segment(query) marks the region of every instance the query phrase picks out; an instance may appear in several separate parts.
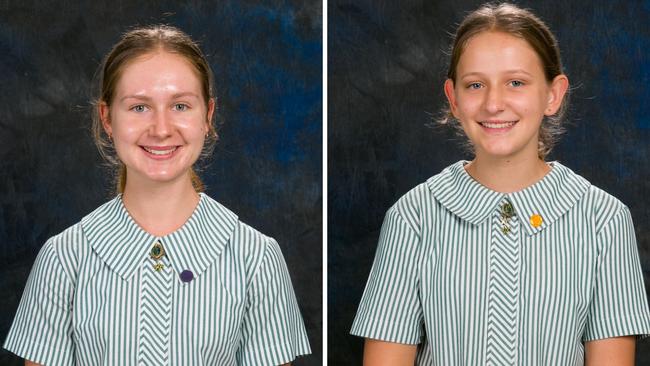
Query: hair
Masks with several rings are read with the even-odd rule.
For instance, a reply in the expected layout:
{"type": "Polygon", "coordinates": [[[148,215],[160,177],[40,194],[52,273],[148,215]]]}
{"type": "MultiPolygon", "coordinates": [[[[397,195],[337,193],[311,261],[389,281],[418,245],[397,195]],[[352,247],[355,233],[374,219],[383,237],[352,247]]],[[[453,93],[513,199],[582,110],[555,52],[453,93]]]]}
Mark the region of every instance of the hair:
{"type": "MultiPolygon", "coordinates": [[[[480,33],[488,31],[501,32],[523,39],[530,45],[539,57],[542,65],[547,82],[552,82],[555,77],[564,73],[561,61],[560,52],[557,40],[548,27],[543,21],[530,11],[508,3],[494,4],[488,3],[467,15],[456,31],[452,44],[450,62],[446,78],[456,82],[456,70],[460,59],[470,39],[480,33]]],[[[564,98],[560,107],[554,115],[544,117],[539,131],[538,150],[538,155],[542,160],[548,155],[564,131],[562,123],[568,104],[568,93],[564,98]]],[[[461,135],[465,136],[461,126],[451,113],[449,108],[445,108],[443,117],[439,122],[443,124],[451,124],[458,129],[461,135]]]]}
{"type": "MultiPolygon", "coordinates": [[[[191,39],[187,34],[175,27],[167,25],[153,25],[135,28],[123,34],[119,41],[104,58],[98,70],[98,89],[93,103],[92,120],[92,136],[101,155],[115,173],[116,193],[123,193],[126,184],[127,176],[126,168],[117,155],[111,140],[103,127],[99,112],[100,105],[104,103],[110,106],[114,98],[117,84],[124,70],[131,62],[144,55],[162,51],[172,53],[183,57],[194,69],[201,83],[201,92],[207,107],[214,96],[214,84],[212,71],[206,58],[196,42],[191,39]]],[[[211,155],[218,137],[213,120],[208,121],[209,129],[200,158],[201,160],[211,155]]],[[[190,170],[190,176],[193,187],[198,192],[204,191],[204,185],[197,173],[196,163],[190,170]]]]}

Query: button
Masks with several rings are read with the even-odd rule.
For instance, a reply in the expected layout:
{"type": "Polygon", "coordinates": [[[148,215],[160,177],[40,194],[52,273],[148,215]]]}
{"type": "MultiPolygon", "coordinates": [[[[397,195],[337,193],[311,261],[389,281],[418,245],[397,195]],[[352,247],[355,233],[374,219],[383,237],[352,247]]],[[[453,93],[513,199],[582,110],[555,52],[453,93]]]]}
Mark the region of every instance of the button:
{"type": "Polygon", "coordinates": [[[154,260],[160,260],[165,254],[164,248],[163,248],[162,244],[158,241],[157,241],[152,248],[150,252],[150,257],[154,260]]]}
{"type": "Polygon", "coordinates": [[[161,271],[164,267],[165,266],[161,263],[156,263],[153,267],[156,272],[157,272],[161,271]]]}
{"type": "Polygon", "coordinates": [[[537,228],[541,226],[543,222],[543,219],[541,215],[537,214],[533,214],[530,218],[530,224],[535,228],[537,228]]]}
{"type": "Polygon", "coordinates": [[[182,282],[187,282],[185,283],[192,281],[194,277],[192,272],[189,270],[183,270],[180,274],[180,278],[182,282]]]}

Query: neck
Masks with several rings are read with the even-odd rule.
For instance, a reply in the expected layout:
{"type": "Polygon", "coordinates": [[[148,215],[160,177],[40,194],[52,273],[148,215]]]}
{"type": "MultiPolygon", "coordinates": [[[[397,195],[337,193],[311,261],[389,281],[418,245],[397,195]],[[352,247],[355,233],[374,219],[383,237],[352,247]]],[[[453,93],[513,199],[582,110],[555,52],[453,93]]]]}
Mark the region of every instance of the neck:
{"type": "Polygon", "coordinates": [[[535,156],[512,158],[501,158],[481,157],[478,153],[474,160],[464,167],[473,178],[484,186],[492,190],[503,193],[510,193],[522,190],[532,185],[543,178],[550,171],[550,167],[536,155],[535,156]]]}
{"type": "Polygon", "coordinates": [[[176,182],[166,182],[162,183],[152,182],[138,182],[137,178],[127,174],[127,180],[122,199],[126,209],[139,226],[149,233],[155,236],[164,236],[178,229],[187,221],[194,211],[199,201],[199,195],[194,189],[188,176],[176,182]]]}

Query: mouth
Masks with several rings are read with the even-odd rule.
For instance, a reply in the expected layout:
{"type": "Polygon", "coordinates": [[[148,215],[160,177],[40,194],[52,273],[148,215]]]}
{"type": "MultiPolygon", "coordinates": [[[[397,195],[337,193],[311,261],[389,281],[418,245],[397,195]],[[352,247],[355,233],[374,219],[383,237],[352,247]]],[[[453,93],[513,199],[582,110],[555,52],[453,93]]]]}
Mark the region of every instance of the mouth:
{"type": "Polygon", "coordinates": [[[141,146],[142,149],[153,156],[153,157],[160,158],[168,157],[174,154],[174,152],[178,150],[179,146],[164,146],[160,147],[156,146],[141,146]]]}
{"type": "Polygon", "coordinates": [[[479,124],[484,128],[491,130],[506,130],[514,126],[518,121],[518,120],[513,121],[491,120],[489,121],[479,121],[479,124]]]}

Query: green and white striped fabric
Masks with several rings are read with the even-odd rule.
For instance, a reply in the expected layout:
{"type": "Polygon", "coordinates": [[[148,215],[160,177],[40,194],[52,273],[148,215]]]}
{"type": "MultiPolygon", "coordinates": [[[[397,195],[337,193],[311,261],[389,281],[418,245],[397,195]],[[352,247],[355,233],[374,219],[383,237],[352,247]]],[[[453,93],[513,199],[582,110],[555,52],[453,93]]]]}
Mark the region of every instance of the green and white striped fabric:
{"type": "Polygon", "coordinates": [[[406,344],[418,344],[417,365],[583,365],[585,341],[627,335],[644,335],[650,333],[650,317],[632,221],[628,208],[612,196],[597,188],[559,163],[551,163],[552,169],[540,182],[519,192],[503,194],[486,189],[467,174],[462,160],[408,192],[388,211],[381,232],[375,260],[351,333],[363,337],[406,344]],[[508,202],[514,209],[514,216],[504,220],[504,206],[508,202]]]}
{"type": "Polygon", "coordinates": [[[297,356],[310,353],[310,348],[284,259],[276,242],[241,222],[233,213],[202,193],[196,210],[182,228],[164,237],[155,237],[142,230],[129,216],[119,196],[88,215],[82,221],[49,240],[38,255],[13,324],[3,347],[22,357],[46,365],[220,365],[277,365],[292,361],[297,356]],[[150,253],[155,242],[161,242],[165,252],[164,257],[155,259],[150,253]]]}

